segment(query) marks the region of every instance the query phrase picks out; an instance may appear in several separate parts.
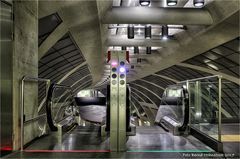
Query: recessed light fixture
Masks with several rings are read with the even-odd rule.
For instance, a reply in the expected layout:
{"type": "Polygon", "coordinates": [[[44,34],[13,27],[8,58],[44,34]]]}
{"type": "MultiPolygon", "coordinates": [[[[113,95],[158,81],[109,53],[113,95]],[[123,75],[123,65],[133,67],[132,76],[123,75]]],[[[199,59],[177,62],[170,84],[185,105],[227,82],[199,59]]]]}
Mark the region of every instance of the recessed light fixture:
{"type": "Polygon", "coordinates": [[[145,38],[147,39],[151,39],[151,26],[147,25],[149,26],[145,26],[145,38]]]}
{"type": "Polygon", "coordinates": [[[134,54],[139,54],[139,49],[136,45],[134,48],[134,54]]]}
{"type": "Polygon", "coordinates": [[[193,2],[194,6],[199,7],[203,6],[204,4],[204,0],[193,0],[193,2]]]}
{"type": "Polygon", "coordinates": [[[146,54],[151,54],[151,47],[146,47],[146,54]]]}
{"type": "Polygon", "coordinates": [[[149,6],[150,4],[150,0],[139,0],[140,5],[143,6],[149,6]]]}
{"type": "Polygon", "coordinates": [[[168,27],[169,26],[165,25],[163,26],[162,27],[162,39],[164,40],[168,39],[168,27]]]}
{"type": "Polygon", "coordinates": [[[167,5],[170,6],[175,6],[177,4],[177,0],[167,0],[167,5]]]}
{"type": "Polygon", "coordinates": [[[127,31],[128,34],[128,39],[133,39],[134,37],[134,26],[130,24],[130,26],[129,24],[127,29],[128,33],[127,31]]]}

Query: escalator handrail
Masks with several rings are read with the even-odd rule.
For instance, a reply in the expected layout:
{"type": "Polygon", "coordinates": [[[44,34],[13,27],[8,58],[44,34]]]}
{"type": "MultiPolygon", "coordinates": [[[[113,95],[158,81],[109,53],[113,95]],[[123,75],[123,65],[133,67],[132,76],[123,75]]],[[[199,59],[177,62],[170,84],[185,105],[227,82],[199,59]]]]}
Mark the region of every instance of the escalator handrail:
{"type": "Polygon", "coordinates": [[[69,90],[70,90],[72,98],[74,99],[73,96],[73,92],[71,87],[69,86],[57,84],[53,83],[54,84],[51,84],[48,91],[46,103],[46,107],[47,121],[49,126],[52,132],[53,131],[57,131],[58,129],[56,125],[54,124],[52,114],[51,108],[52,106],[52,101],[53,93],[56,88],[65,88],[69,90]]]}

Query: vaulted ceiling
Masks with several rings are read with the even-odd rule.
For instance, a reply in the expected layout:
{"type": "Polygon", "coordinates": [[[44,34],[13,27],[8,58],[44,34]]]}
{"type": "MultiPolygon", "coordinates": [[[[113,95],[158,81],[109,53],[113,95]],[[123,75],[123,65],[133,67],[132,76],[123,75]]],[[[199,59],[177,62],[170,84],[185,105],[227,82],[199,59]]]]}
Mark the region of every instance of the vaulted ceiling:
{"type": "MultiPolygon", "coordinates": [[[[130,60],[128,78],[132,92],[132,103],[139,112],[150,118],[154,116],[161,100],[161,96],[165,88],[170,85],[182,80],[216,74],[222,75],[224,79],[230,82],[232,86],[226,87],[226,93],[239,91],[239,0],[205,0],[205,5],[201,8],[194,7],[192,0],[179,0],[177,6],[173,7],[166,6],[165,0],[152,0],[150,7],[140,7],[138,0],[76,0],[72,1],[64,0],[55,0],[51,1],[39,1],[39,77],[48,78],[57,83],[69,85],[73,87],[75,93],[85,88],[90,88],[103,89],[109,81],[109,66],[106,62],[106,54],[108,50],[117,49],[121,49],[122,46],[126,46],[130,53],[130,60]],[[128,24],[132,24],[136,27],[134,39],[127,39],[127,28],[128,24]],[[152,25],[152,39],[145,39],[144,34],[144,29],[145,25],[152,25]],[[163,39],[161,30],[167,24],[169,28],[169,39],[163,39]],[[146,49],[147,45],[152,48],[152,54],[146,54],[146,49]],[[139,53],[135,55],[133,47],[135,46],[139,47],[139,53]]],[[[231,101],[235,101],[240,98],[238,93],[238,96],[226,97],[225,108],[232,116],[237,115],[226,105],[231,101]]]]}

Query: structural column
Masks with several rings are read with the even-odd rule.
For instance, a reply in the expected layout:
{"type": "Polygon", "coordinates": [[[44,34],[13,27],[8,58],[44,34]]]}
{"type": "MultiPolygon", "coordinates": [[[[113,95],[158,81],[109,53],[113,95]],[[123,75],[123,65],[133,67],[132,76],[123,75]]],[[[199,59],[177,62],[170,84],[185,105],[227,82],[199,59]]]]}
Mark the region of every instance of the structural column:
{"type": "Polygon", "coordinates": [[[125,67],[126,51],[112,51],[111,54],[111,70],[110,91],[110,122],[110,147],[111,151],[125,151],[126,149],[126,69],[125,67]]]}

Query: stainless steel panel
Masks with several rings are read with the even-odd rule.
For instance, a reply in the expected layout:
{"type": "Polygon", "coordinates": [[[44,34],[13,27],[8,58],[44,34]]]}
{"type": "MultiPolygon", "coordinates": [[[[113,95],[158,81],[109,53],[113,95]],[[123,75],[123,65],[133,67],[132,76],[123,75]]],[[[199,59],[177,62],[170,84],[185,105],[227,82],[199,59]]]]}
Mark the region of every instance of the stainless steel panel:
{"type": "Polygon", "coordinates": [[[0,113],[1,119],[1,150],[11,150],[12,148],[12,137],[13,131],[12,127],[13,123],[12,116],[12,73],[11,75],[12,69],[12,33],[13,29],[12,28],[13,23],[12,16],[12,8],[11,4],[3,1],[1,1],[0,4],[0,17],[1,45],[0,45],[1,50],[0,55],[1,53],[1,90],[1,115],[0,113]]]}

